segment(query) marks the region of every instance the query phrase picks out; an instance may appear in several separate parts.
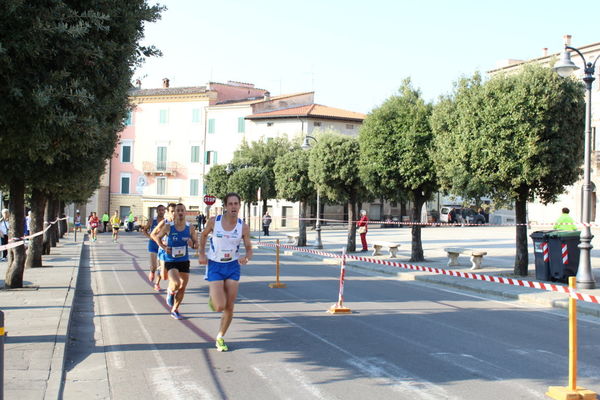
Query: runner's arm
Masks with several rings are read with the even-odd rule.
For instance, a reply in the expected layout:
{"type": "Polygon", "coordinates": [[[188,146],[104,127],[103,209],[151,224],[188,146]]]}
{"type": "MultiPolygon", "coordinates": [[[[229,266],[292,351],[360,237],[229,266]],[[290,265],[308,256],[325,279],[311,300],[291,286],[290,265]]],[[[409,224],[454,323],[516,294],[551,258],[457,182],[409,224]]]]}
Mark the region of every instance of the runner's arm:
{"type": "Polygon", "coordinates": [[[213,231],[214,225],[214,217],[210,218],[200,235],[200,241],[198,249],[199,255],[198,259],[200,265],[204,265],[208,262],[205,251],[206,245],[208,239],[208,235],[213,231]]]}
{"type": "MultiPolygon", "coordinates": [[[[168,247],[163,243],[162,238],[168,233],[170,226],[163,223],[162,226],[160,224],[155,228],[151,234],[151,238],[156,242],[159,247],[168,252],[168,247]]],[[[162,220],[161,223],[163,222],[162,220]]]]}
{"type": "Polygon", "coordinates": [[[252,242],[251,244],[250,233],[250,229],[248,225],[244,223],[243,227],[243,231],[242,238],[244,243],[245,251],[245,255],[239,258],[239,260],[240,264],[244,265],[248,263],[251,259],[253,255],[252,242]]]}

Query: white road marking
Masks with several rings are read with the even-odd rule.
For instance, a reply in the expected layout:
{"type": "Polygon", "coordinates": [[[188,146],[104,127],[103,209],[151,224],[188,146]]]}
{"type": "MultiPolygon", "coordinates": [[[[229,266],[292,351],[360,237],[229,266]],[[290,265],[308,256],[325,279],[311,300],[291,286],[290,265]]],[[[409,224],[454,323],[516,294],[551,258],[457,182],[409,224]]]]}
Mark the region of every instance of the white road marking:
{"type": "Polygon", "coordinates": [[[256,374],[268,383],[268,387],[276,394],[277,398],[282,399],[298,400],[307,399],[316,399],[323,400],[327,399],[316,386],[311,383],[301,370],[287,366],[283,363],[262,363],[260,364],[254,364],[252,368],[256,374]]]}

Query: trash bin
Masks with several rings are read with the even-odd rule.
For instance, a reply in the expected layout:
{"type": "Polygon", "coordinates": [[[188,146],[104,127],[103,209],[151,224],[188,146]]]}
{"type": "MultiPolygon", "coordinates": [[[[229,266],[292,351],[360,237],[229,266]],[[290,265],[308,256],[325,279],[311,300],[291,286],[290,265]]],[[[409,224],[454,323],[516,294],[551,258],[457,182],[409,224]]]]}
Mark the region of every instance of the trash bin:
{"type": "Polygon", "coordinates": [[[564,282],[565,284],[570,276],[576,276],[578,269],[580,253],[579,245],[580,241],[580,231],[570,231],[558,230],[548,234],[550,262],[549,268],[550,272],[550,280],[564,282]]]}
{"type": "Polygon", "coordinates": [[[555,230],[546,230],[544,231],[535,231],[529,236],[532,238],[533,242],[535,261],[536,280],[550,281],[549,243],[549,234],[556,232],[555,230]]]}

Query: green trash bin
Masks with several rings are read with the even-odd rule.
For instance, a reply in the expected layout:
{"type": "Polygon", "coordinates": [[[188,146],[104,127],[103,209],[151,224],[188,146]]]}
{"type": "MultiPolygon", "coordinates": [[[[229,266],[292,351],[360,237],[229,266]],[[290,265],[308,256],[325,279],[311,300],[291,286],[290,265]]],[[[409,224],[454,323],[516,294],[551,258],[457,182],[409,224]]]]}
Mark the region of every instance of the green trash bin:
{"type": "Polygon", "coordinates": [[[576,276],[578,269],[580,253],[579,245],[581,231],[570,231],[558,230],[553,232],[548,232],[549,254],[549,266],[550,280],[566,283],[569,276],[576,276]]]}

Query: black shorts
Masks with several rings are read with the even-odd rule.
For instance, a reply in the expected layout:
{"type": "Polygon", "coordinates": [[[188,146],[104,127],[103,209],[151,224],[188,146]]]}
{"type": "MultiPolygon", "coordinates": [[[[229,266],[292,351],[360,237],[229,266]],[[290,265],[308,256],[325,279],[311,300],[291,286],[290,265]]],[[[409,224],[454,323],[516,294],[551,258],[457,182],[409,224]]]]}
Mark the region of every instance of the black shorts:
{"type": "Polygon", "coordinates": [[[119,231],[119,227],[113,227],[112,230],[115,231],[119,231]]]}
{"type": "Polygon", "coordinates": [[[165,261],[164,264],[167,271],[171,270],[172,269],[176,269],[181,273],[189,273],[190,271],[190,261],[188,260],[186,261],[181,261],[173,262],[165,261]]]}

